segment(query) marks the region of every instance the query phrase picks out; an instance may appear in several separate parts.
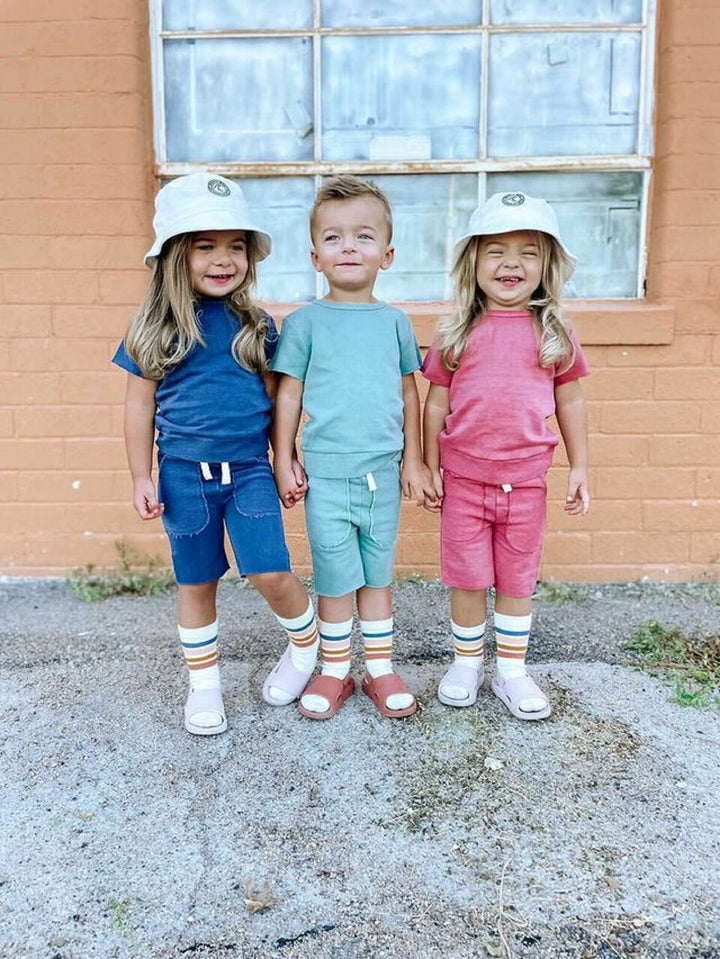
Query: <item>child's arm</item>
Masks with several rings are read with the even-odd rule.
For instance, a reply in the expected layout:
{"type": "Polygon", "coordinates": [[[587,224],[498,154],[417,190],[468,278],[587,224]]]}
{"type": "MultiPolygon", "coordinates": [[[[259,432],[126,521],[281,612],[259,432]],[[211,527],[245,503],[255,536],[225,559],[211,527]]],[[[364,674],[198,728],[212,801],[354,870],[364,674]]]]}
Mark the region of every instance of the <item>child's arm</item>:
{"type": "Polygon", "coordinates": [[[301,414],[304,385],[302,381],[288,375],[281,375],[276,394],[271,439],[274,455],[273,468],[279,496],[284,507],[290,508],[303,498],[307,489],[307,480],[303,469],[297,459],[295,442],[301,414]]]}
{"type": "Polygon", "coordinates": [[[449,388],[431,382],[425,404],[423,422],[423,441],[425,460],[426,465],[430,472],[432,485],[432,493],[425,498],[425,508],[432,511],[436,511],[440,509],[443,497],[443,485],[440,460],[439,436],[444,426],[449,410],[449,388]]]}
{"type": "Polygon", "coordinates": [[[151,477],[154,434],[154,421],[156,406],[155,396],[158,385],[156,381],[145,379],[128,373],[124,412],[124,432],[127,458],[133,482],[133,506],[144,521],[157,518],[163,513],[164,504],[158,502],[155,487],[151,477]]]}
{"type": "Polygon", "coordinates": [[[404,440],[401,479],[402,491],[405,498],[414,498],[419,505],[423,505],[432,488],[431,478],[422,457],[420,434],[420,403],[414,372],[402,376],[402,386],[404,411],[403,428],[404,440]]]}
{"type": "Polygon", "coordinates": [[[566,499],[564,509],[571,515],[587,513],[590,506],[590,498],[588,480],[588,446],[586,406],[579,380],[571,380],[555,387],[556,417],[565,446],[570,467],[566,499]]]}

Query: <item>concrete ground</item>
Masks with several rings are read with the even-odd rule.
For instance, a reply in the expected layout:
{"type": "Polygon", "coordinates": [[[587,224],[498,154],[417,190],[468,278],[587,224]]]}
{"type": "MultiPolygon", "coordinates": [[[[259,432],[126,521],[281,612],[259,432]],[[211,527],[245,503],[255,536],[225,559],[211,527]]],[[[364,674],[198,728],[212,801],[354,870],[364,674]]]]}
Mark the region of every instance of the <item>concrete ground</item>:
{"type": "Polygon", "coordinates": [[[720,814],[720,712],[715,704],[702,709],[680,708],[666,682],[629,667],[622,647],[638,625],[652,618],[703,636],[718,635],[720,611],[713,588],[660,586],[588,587],[571,595],[552,590],[537,602],[532,652],[534,674],[551,695],[555,713],[544,723],[523,723],[512,718],[486,687],[474,709],[450,710],[435,699],[436,684],[448,659],[446,590],[436,584],[406,583],[396,587],[396,664],[418,693],[424,709],[409,721],[386,721],[360,693],[328,724],[302,720],[294,707],[270,708],[260,698],[261,681],[284,645],[273,618],[256,593],[236,581],[220,587],[221,657],[230,729],[222,737],[192,738],[181,727],[185,683],[175,637],[172,593],[145,599],[120,598],[90,605],[71,595],[64,582],[0,582],[0,957],[11,959],[230,957],[348,957],[701,957],[720,956],[720,814]]]}

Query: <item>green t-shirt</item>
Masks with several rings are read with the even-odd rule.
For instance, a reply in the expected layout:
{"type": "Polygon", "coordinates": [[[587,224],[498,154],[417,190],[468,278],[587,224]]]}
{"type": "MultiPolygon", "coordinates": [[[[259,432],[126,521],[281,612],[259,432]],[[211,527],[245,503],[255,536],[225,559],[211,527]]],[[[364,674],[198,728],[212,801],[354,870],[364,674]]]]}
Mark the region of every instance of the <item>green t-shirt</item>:
{"type": "Polygon", "coordinates": [[[385,303],[342,303],[318,300],[290,314],[283,322],[279,344],[272,362],[273,369],[304,382],[303,406],[307,416],[302,433],[302,448],[305,467],[309,475],[336,478],[360,476],[401,457],[403,446],[403,412],[402,377],[420,368],[421,357],[409,318],[405,313],[385,303]]]}

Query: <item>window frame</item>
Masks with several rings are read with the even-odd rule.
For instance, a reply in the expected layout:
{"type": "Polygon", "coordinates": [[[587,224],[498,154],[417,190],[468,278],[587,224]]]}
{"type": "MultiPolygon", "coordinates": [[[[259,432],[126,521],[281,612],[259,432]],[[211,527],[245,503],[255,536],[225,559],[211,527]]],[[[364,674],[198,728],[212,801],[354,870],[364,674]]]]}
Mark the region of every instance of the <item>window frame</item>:
{"type": "Polygon", "coordinates": [[[154,145],[155,153],[154,176],[160,180],[208,169],[229,177],[279,178],[288,176],[314,177],[316,189],[324,177],[349,173],[362,176],[414,174],[477,174],[479,205],[486,199],[487,175],[492,173],[613,172],[640,172],[642,176],[638,256],[635,298],[644,298],[648,253],[648,208],[653,170],[654,95],[657,25],[657,0],[642,0],[642,21],[627,23],[582,23],[490,24],[490,0],[481,0],[481,24],[451,26],[321,27],[321,0],[312,0],[312,25],[304,29],[276,29],[164,30],[162,26],[163,0],[149,0],[154,145]],[[321,158],[322,133],[322,79],[321,38],[335,36],[408,36],[429,34],[479,35],[481,39],[481,94],[479,116],[479,156],[475,159],[458,160],[452,159],[357,161],[328,161],[321,158]],[[602,155],[567,155],[490,158],[487,154],[489,88],[488,84],[490,36],[503,33],[526,34],[631,33],[640,35],[640,65],[637,130],[634,154],[602,155]],[[164,44],[175,40],[281,38],[309,38],[312,43],[313,81],[313,159],[305,161],[176,162],[167,160],[163,54],[164,44]]]}

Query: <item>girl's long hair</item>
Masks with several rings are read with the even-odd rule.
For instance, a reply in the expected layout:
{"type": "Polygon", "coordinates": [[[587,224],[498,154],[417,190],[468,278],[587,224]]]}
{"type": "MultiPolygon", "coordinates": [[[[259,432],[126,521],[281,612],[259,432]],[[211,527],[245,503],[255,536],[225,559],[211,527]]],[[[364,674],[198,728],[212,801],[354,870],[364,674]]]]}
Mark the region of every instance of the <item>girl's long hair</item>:
{"type": "MultiPolygon", "coordinates": [[[[193,237],[192,232],[169,239],[154,262],[149,285],[142,303],[131,321],[125,339],[126,350],[148,379],[160,380],[179,364],[197,344],[205,345],[195,311],[197,297],[191,286],[188,265],[188,256],[193,237]]],[[[248,270],[242,283],[227,299],[227,305],[237,318],[239,327],[231,346],[233,357],[240,366],[251,372],[266,373],[269,369],[265,351],[265,341],[269,331],[267,315],[252,303],[250,293],[256,280],[257,242],[254,233],[248,232],[246,240],[248,270]]]]}
{"type": "MultiPolygon", "coordinates": [[[[562,289],[572,270],[572,263],[558,242],[547,234],[538,231],[535,236],[542,265],[541,280],[528,305],[532,313],[539,340],[539,362],[541,367],[548,368],[561,365],[561,372],[571,367],[575,358],[575,348],[570,335],[571,325],[563,318],[560,301],[562,289]]],[[[452,270],[455,282],[455,310],[451,315],[440,320],[438,325],[441,359],[446,369],[453,371],[457,369],[471,330],[487,311],[487,299],[477,282],[477,257],[481,236],[471,238],[452,270]]]]}

